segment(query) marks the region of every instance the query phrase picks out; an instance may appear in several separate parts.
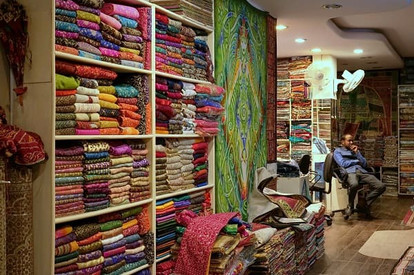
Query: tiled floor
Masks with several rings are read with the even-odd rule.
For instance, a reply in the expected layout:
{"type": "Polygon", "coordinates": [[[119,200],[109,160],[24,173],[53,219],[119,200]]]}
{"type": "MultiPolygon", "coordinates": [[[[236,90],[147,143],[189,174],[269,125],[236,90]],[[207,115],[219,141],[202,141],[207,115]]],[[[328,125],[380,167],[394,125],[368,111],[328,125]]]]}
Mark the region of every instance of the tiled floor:
{"type": "Polygon", "coordinates": [[[414,204],[414,200],[410,198],[381,197],[375,201],[372,206],[373,220],[366,220],[364,217],[357,214],[352,215],[349,220],[345,221],[341,213],[335,214],[332,226],[325,228],[325,255],[319,259],[307,274],[311,275],[316,274],[340,274],[353,275],[360,274],[365,275],[378,274],[389,274],[397,260],[382,259],[370,257],[358,253],[359,249],[372,234],[374,232],[378,230],[391,230],[414,229],[411,227],[404,226],[400,224],[409,207],[414,204]]]}

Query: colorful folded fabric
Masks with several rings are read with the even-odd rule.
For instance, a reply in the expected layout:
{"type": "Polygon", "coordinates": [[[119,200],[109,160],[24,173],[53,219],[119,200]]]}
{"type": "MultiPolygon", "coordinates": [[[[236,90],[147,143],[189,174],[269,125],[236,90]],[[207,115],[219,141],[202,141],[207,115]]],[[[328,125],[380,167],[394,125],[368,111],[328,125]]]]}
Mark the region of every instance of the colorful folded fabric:
{"type": "Polygon", "coordinates": [[[117,4],[107,3],[105,3],[101,10],[104,13],[108,15],[119,15],[127,17],[131,19],[138,20],[140,16],[138,11],[136,8],[129,6],[117,4]]]}
{"type": "Polygon", "coordinates": [[[115,18],[104,13],[101,13],[100,15],[101,21],[112,27],[117,30],[120,30],[122,28],[122,24],[115,18]]]}

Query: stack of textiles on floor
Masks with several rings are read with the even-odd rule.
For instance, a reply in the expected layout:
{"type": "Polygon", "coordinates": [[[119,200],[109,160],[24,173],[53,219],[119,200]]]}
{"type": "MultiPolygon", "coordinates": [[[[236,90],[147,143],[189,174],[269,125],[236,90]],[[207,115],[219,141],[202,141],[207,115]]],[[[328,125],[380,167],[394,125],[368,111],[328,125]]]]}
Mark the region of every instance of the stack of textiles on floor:
{"type": "Polygon", "coordinates": [[[407,250],[404,253],[398,261],[393,268],[391,273],[389,274],[393,274],[410,275],[414,273],[414,246],[408,246],[407,250]]]}
{"type": "Polygon", "coordinates": [[[151,8],[145,7],[135,7],[118,4],[106,3],[102,0],[95,0],[91,1],[83,0],[56,0],[55,18],[56,20],[56,32],[55,30],[56,42],[55,49],[58,51],[81,56],[81,57],[139,68],[150,69],[151,27],[151,8]]]}
{"type": "Polygon", "coordinates": [[[181,91],[183,87],[183,83],[178,80],[168,79],[160,77],[156,77],[156,132],[160,134],[183,134],[183,126],[182,105],[181,101],[182,97],[181,91]]]}
{"type": "Polygon", "coordinates": [[[184,25],[179,21],[174,20],[163,14],[156,13],[156,68],[158,71],[199,80],[212,81],[212,65],[210,52],[207,43],[207,33],[184,25]]]}
{"type": "Polygon", "coordinates": [[[387,185],[386,186],[386,190],[383,194],[383,195],[392,196],[398,196],[398,169],[387,169],[383,167],[382,178],[382,182],[387,185]]]}
{"type": "Polygon", "coordinates": [[[83,213],[85,206],[83,200],[83,185],[84,181],[83,174],[84,166],[83,168],[84,151],[82,146],[69,144],[68,146],[64,147],[56,146],[55,153],[55,216],[57,217],[76,214],[83,213]]]}
{"type": "Polygon", "coordinates": [[[109,150],[110,158],[110,164],[109,169],[110,173],[109,186],[110,192],[109,196],[110,200],[110,206],[115,206],[130,203],[129,196],[129,191],[131,188],[131,178],[130,176],[133,170],[133,165],[132,150],[130,146],[120,141],[111,141],[109,150]]]}
{"type": "Polygon", "coordinates": [[[218,131],[218,124],[222,114],[224,112],[224,108],[221,104],[225,91],[222,87],[212,84],[198,84],[195,86],[195,90],[197,93],[195,100],[196,106],[196,118],[195,122],[196,126],[196,133],[202,136],[212,136],[217,135],[218,131]]]}
{"type": "Polygon", "coordinates": [[[77,263],[79,254],[79,247],[76,241],[76,236],[73,230],[72,226],[68,225],[60,228],[55,231],[55,274],[70,272],[78,269],[77,263]]]}
{"type": "Polygon", "coordinates": [[[398,163],[398,137],[396,136],[388,136],[384,138],[384,157],[383,166],[386,167],[397,167],[398,163]]]}
{"type": "Polygon", "coordinates": [[[181,15],[185,18],[195,21],[208,26],[209,27],[213,27],[213,20],[212,15],[213,9],[212,0],[152,0],[150,1],[165,8],[177,14],[181,15]]]}
{"type": "Polygon", "coordinates": [[[296,274],[305,274],[309,268],[308,263],[308,255],[307,242],[307,238],[309,231],[314,230],[314,226],[308,223],[303,223],[296,225],[292,226],[293,230],[295,230],[295,252],[296,270],[296,274]]]}
{"type": "MultiPolygon", "coordinates": [[[[147,208],[143,209],[139,207],[130,209],[120,212],[112,213],[89,220],[82,220],[73,226],[73,231],[71,225],[65,225],[56,229],[56,255],[60,255],[55,258],[55,274],[73,274],[71,272],[82,274],[118,274],[135,269],[146,264],[152,264],[145,259],[152,254],[153,243],[152,234],[149,234],[149,220],[148,213],[143,215],[143,211],[148,212],[147,208]],[[63,250],[69,252],[62,255],[63,250]],[[66,247],[60,246],[64,243],[66,247]]],[[[149,274],[146,270],[143,274],[149,274]]]]}
{"type": "MultiPolygon", "coordinates": [[[[166,172],[167,164],[167,157],[166,148],[163,144],[157,144],[156,147],[156,195],[160,195],[169,193],[172,191],[171,190],[167,182],[167,170],[166,172]]],[[[157,142],[158,143],[158,139],[157,142]]]]}
{"type": "Polygon", "coordinates": [[[262,246],[258,247],[258,251],[255,255],[256,261],[249,268],[250,274],[272,274],[276,271],[282,274],[295,274],[295,261],[294,254],[295,250],[294,237],[294,232],[291,228],[287,228],[277,231],[276,229],[270,228],[276,231],[268,229],[267,236],[260,239],[266,239],[261,242],[262,246]]]}
{"type": "Polygon", "coordinates": [[[132,150],[133,168],[130,175],[131,179],[130,183],[131,187],[129,197],[130,202],[135,202],[147,199],[151,197],[149,175],[150,168],[150,164],[147,157],[148,153],[148,149],[146,148],[146,144],[139,141],[130,140],[128,143],[132,150]]]}
{"type": "Polygon", "coordinates": [[[307,210],[306,214],[304,218],[308,223],[314,227],[314,234],[311,230],[308,235],[308,238],[310,242],[308,245],[308,256],[311,255],[310,260],[308,265],[309,267],[314,264],[315,261],[323,256],[325,251],[324,243],[325,243],[324,231],[325,213],[326,207],[321,203],[315,203],[310,205],[306,208],[307,210]],[[314,241],[315,248],[313,248],[313,241],[314,241]],[[313,234],[315,236],[313,240],[313,234]],[[316,248],[316,254],[314,251],[316,248]]]}
{"type": "Polygon", "coordinates": [[[110,201],[110,196],[109,181],[111,178],[111,173],[109,169],[110,165],[110,157],[109,153],[110,147],[108,143],[104,141],[83,141],[84,157],[84,176],[85,180],[84,189],[84,194],[85,210],[88,212],[103,209],[109,207],[110,201]]]}
{"type": "Polygon", "coordinates": [[[414,164],[413,166],[414,160],[414,133],[407,131],[401,131],[399,140],[400,144],[400,153],[399,157],[400,171],[400,193],[410,193],[414,192],[414,164]]]}
{"type": "Polygon", "coordinates": [[[174,271],[175,261],[171,260],[166,260],[168,261],[164,261],[158,264],[157,263],[156,270],[156,275],[168,275],[173,274],[174,271]]]}

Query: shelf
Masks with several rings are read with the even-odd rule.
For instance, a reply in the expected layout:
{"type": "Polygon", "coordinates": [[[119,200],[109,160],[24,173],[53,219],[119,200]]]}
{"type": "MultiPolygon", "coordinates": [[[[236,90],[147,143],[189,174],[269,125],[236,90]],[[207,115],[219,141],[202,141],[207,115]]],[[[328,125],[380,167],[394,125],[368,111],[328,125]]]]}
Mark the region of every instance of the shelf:
{"type": "Polygon", "coordinates": [[[62,217],[59,217],[55,219],[55,224],[58,224],[73,221],[89,218],[115,212],[122,210],[131,208],[147,204],[152,202],[154,200],[150,198],[145,200],[127,204],[122,205],[113,207],[109,207],[101,210],[83,213],[81,214],[74,215],[62,217]]]}
{"type": "Polygon", "coordinates": [[[105,139],[148,139],[152,137],[151,135],[57,135],[59,136],[55,136],[55,140],[86,140],[105,139]]]}
{"type": "Polygon", "coordinates": [[[144,265],[139,267],[135,269],[122,273],[122,275],[129,275],[134,274],[149,267],[151,267],[147,264],[144,265]]]}
{"type": "Polygon", "coordinates": [[[159,76],[180,80],[186,82],[194,83],[205,84],[211,84],[211,82],[189,78],[175,75],[162,72],[156,71],[156,75],[159,76]]]}
{"type": "Polygon", "coordinates": [[[156,137],[161,138],[195,138],[204,137],[197,134],[155,134],[156,137]]]}
{"type": "Polygon", "coordinates": [[[414,128],[399,128],[399,130],[414,130],[414,128]]]}
{"type": "Polygon", "coordinates": [[[308,119],[293,119],[290,121],[312,121],[312,119],[310,118],[308,119]]]}
{"type": "Polygon", "coordinates": [[[397,108],[401,109],[412,108],[414,108],[414,105],[410,106],[400,106],[397,108]]]}
{"type": "Polygon", "coordinates": [[[137,68],[120,65],[102,61],[94,60],[95,59],[86,58],[70,54],[60,52],[56,51],[55,53],[55,57],[58,58],[64,59],[69,61],[73,61],[83,63],[86,65],[95,65],[104,67],[109,68],[114,71],[120,73],[136,73],[147,74],[151,74],[151,71],[137,68]]]}
{"type": "Polygon", "coordinates": [[[201,187],[199,187],[183,190],[178,191],[173,193],[165,194],[157,196],[156,195],[156,200],[160,200],[173,197],[184,194],[191,193],[195,193],[195,192],[204,190],[209,189],[215,186],[213,185],[215,184],[209,184],[209,185],[201,187]]]}
{"type": "Polygon", "coordinates": [[[170,258],[171,258],[171,254],[167,255],[161,258],[157,259],[156,258],[156,263],[158,263],[170,258]]]}
{"type": "Polygon", "coordinates": [[[197,28],[202,29],[208,32],[213,32],[214,29],[211,27],[204,24],[200,22],[198,22],[187,17],[182,16],[168,10],[162,7],[157,5],[154,3],[155,9],[156,7],[156,12],[159,12],[164,14],[173,19],[181,22],[188,26],[194,27],[197,28]]]}
{"type": "Polygon", "coordinates": [[[291,141],[288,139],[276,139],[276,141],[280,141],[284,142],[287,141],[291,141]]]}

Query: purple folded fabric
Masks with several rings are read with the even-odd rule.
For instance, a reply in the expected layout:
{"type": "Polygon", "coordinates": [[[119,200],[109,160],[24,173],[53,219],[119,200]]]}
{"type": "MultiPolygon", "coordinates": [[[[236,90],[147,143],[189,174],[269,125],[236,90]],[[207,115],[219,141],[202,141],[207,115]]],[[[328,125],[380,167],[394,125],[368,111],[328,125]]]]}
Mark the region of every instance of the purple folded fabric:
{"type": "Polygon", "coordinates": [[[109,150],[109,152],[111,155],[118,156],[126,154],[130,155],[132,154],[132,150],[130,146],[126,144],[123,144],[119,146],[111,146],[109,150]]]}
{"type": "Polygon", "coordinates": [[[88,43],[79,41],[78,43],[77,41],[78,49],[91,53],[98,55],[101,55],[101,53],[98,48],[95,47],[88,43]]]}
{"type": "Polygon", "coordinates": [[[126,34],[122,34],[124,40],[130,42],[136,42],[140,43],[144,41],[143,40],[142,37],[133,35],[126,34]]]}
{"type": "Polygon", "coordinates": [[[113,50],[107,48],[101,47],[99,47],[100,52],[101,50],[102,55],[112,57],[119,58],[119,51],[113,50]]]}
{"type": "Polygon", "coordinates": [[[85,189],[94,188],[106,188],[110,185],[109,184],[108,182],[103,182],[105,183],[101,183],[85,184],[84,187],[85,189]]]}
{"type": "Polygon", "coordinates": [[[113,256],[119,254],[124,253],[126,249],[125,246],[120,246],[122,247],[118,247],[118,248],[107,251],[106,250],[103,254],[105,258],[113,256]]]}
{"type": "Polygon", "coordinates": [[[75,134],[78,135],[100,135],[100,133],[99,129],[75,129],[75,134]]]}
{"type": "Polygon", "coordinates": [[[86,203],[85,201],[85,207],[89,207],[87,208],[101,206],[107,204],[109,204],[109,200],[104,200],[99,202],[94,202],[86,203]]]}
{"type": "Polygon", "coordinates": [[[119,255],[114,255],[110,257],[106,258],[105,257],[104,264],[103,264],[106,268],[106,266],[110,266],[115,264],[123,260],[124,260],[124,254],[117,254],[119,255]]]}
{"type": "Polygon", "coordinates": [[[101,198],[84,198],[83,200],[85,204],[85,205],[90,203],[101,202],[109,202],[109,198],[108,197],[105,197],[101,198]]]}
{"type": "Polygon", "coordinates": [[[135,168],[144,167],[149,165],[149,161],[146,159],[145,159],[138,161],[134,161],[133,163],[133,167],[135,168]]]}
{"type": "Polygon", "coordinates": [[[78,258],[78,262],[86,262],[95,259],[97,259],[102,256],[102,252],[101,250],[97,250],[86,254],[79,255],[78,258]]]}
{"type": "Polygon", "coordinates": [[[74,32],[70,32],[58,30],[55,30],[55,35],[56,37],[60,37],[72,39],[77,39],[79,37],[79,33],[74,32]]]}
{"type": "Polygon", "coordinates": [[[117,4],[109,3],[105,3],[101,10],[104,13],[108,15],[119,15],[124,16],[131,19],[138,20],[139,18],[139,13],[137,9],[133,7],[117,4]]]}
{"type": "Polygon", "coordinates": [[[84,151],[83,147],[79,146],[71,146],[73,147],[63,148],[56,148],[55,151],[55,155],[58,156],[66,156],[81,155],[85,152],[84,151]]]}
{"type": "Polygon", "coordinates": [[[71,233],[65,236],[55,239],[55,247],[57,247],[61,245],[69,243],[76,240],[76,236],[74,232],[71,232],[71,233]]]}
{"type": "Polygon", "coordinates": [[[92,13],[99,16],[101,12],[100,11],[99,9],[95,9],[90,7],[84,6],[80,6],[79,9],[80,10],[87,12],[92,13]]]}
{"type": "Polygon", "coordinates": [[[120,30],[122,27],[121,23],[116,19],[102,12],[100,14],[101,21],[109,25],[117,30],[120,30]]]}
{"type": "Polygon", "coordinates": [[[55,2],[56,8],[60,8],[66,10],[70,10],[75,11],[79,9],[79,5],[74,2],[70,0],[56,0],[55,2]]]}
{"type": "Polygon", "coordinates": [[[129,243],[126,244],[126,249],[134,249],[144,244],[144,240],[140,239],[142,240],[139,240],[129,243]]]}
{"type": "Polygon", "coordinates": [[[100,30],[100,28],[99,24],[98,24],[94,22],[89,21],[80,19],[77,19],[76,22],[79,27],[87,28],[98,31],[100,30]]]}
{"type": "Polygon", "coordinates": [[[82,269],[76,271],[76,274],[92,274],[96,272],[101,270],[102,268],[102,264],[100,264],[95,266],[82,269]]]}
{"type": "Polygon", "coordinates": [[[133,254],[125,255],[125,259],[127,263],[131,263],[139,261],[145,257],[145,253],[143,252],[139,252],[141,253],[133,254]]]}

